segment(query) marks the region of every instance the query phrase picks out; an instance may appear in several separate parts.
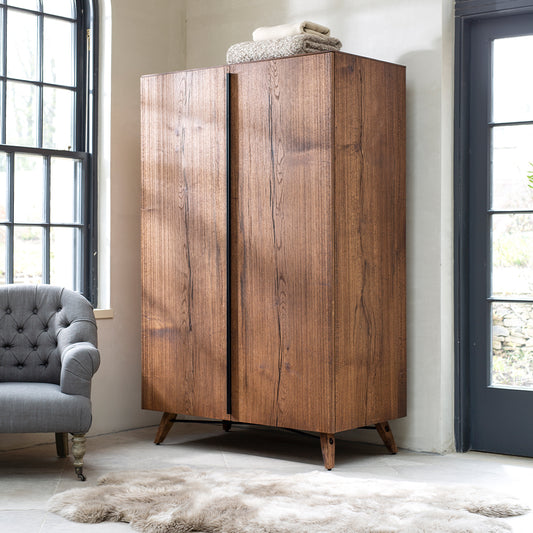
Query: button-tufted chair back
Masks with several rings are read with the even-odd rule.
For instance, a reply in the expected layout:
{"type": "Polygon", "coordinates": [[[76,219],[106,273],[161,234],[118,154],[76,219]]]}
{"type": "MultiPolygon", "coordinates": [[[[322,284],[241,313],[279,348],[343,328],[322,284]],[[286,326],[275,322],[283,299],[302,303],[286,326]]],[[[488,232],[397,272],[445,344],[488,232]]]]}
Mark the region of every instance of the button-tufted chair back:
{"type": "Polygon", "coordinates": [[[97,332],[92,305],[80,294],[63,288],[47,285],[10,285],[0,287],[0,382],[41,382],[59,384],[61,371],[61,352],[65,345],[85,341],[97,345],[97,332]]]}

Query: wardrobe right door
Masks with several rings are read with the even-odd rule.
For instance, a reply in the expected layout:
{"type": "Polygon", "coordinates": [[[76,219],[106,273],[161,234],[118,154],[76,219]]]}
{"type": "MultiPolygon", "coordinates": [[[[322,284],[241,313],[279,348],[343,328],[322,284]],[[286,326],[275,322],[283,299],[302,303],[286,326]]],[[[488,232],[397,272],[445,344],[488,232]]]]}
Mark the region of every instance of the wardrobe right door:
{"type": "Polygon", "coordinates": [[[334,431],[334,361],[332,301],[333,250],[332,199],[332,53],[303,56],[231,66],[232,264],[232,393],[234,418],[243,422],[324,432],[334,431]]]}

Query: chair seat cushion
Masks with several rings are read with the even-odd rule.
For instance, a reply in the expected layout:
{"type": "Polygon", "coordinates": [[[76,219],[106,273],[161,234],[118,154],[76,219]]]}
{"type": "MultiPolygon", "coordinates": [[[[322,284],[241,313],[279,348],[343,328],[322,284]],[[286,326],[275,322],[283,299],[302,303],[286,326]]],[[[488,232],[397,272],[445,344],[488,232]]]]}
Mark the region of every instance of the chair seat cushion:
{"type": "Polygon", "coordinates": [[[90,400],[85,396],[65,394],[60,391],[59,385],[48,383],[18,382],[0,382],[0,433],[23,433],[27,432],[36,433],[44,432],[85,433],[90,427],[92,420],[90,400]]]}

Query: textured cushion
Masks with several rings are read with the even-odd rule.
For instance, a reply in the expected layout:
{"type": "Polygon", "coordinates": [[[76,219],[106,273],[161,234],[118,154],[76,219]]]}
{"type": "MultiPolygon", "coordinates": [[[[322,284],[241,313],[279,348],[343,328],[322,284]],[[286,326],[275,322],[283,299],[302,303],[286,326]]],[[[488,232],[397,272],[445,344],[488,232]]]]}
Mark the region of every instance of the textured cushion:
{"type": "MultiPolygon", "coordinates": [[[[0,285],[0,382],[41,382],[59,384],[61,375],[61,361],[62,353],[71,343],[88,342],[96,347],[97,339],[96,324],[91,304],[80,294],[63,288],[47,285],[0,285]]],[[[99,364],[95,361],[95,371],[99,364]]]]}
{"type": "Polygon", "coordinates": [[[70,395],[62,393],[58,385],[47,383],[0,383],[0,433],[5,432],[21,433],[25,432],[38,433],[43,432],[86,433],[90,427],[92,419],[91,412],[91,402],[87,397],[79,395],[70,395]]]}
{"type": "Polygon", "coordinates": [[[68,394],[78,394],[83,395],[89,398],[91,389],[91,380],[93,375],[99,367],[99,353],[92,343],[85,342],[80,342],[66,346],[62,353],[62,361],[60,387],[61,392],[68,394]]]}

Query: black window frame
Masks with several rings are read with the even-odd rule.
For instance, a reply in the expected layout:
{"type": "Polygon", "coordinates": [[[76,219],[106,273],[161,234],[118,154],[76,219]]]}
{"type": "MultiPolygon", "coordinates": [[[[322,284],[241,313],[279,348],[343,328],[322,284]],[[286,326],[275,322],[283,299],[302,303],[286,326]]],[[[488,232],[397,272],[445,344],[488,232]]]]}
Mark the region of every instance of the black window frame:
{"type": "Polygon", "coordinates": [[[454,128],[454,284],[455,314],[454,319],[455,341],[455,391],[454,398],[456,450],[462,452],[471,449],[470,431],[471,425],[471,407],[469,385],[471,381],[470,370],[471,365],[469,345],[470,317],[471,313],[469,300],[470,284],[469,235],[470,231],[468,213],[470,202],[470,182],[469,178],[471,161],[470,132],[472,101],[470,78],[472,66],[470,65],[472,28],[477,22],[508,15],[533,14],[533,0],[455,0],[455,85],[454,128]]]}
{"type": "Polygon", "coordinates": [[[59,150],[43,147],[43,88],[49,86],[61,88],[61,84],[48,84],[41,79],[30,83],[38,89],[38,105],[37,146],[6,145],[6,81],[14,79],[7,76],[6,62],[7,28],[8,19],[5,15],[7,9],[37,15],[38,47],[39,62],[41,61],[44,38],[42,0],[39,0],[39,11],[9,5],[9,0],[0,4],[3,28],[2,59],[4,66],[0,80],[2,88],[0,92],[1,127],[0,132],[0,152],[5,153],[7,158],[8,204],[7,218],[1,225],[7,228],[8,241],[7,245],[6,283],[13,282],[13,241],[14,229],[18,224],[13,218],[14,154],[35,154],[43,157],[44,220],[36,224],[19,224],[44,228],[43,251],[43,283],[49,282],[49,248],[50,228],[63,226],[81,229],[82,241],[78,273],[80,291],[96,308],[98,291],[97,278],[97,191],[97,168],[98,64],[98,0],[75,0],[76,16],[71,18],[47,14],[45,16],[77,23],[77,30],[75,40],[75,78],[74,145],[71,150],[59,150]],[[50,162],[53,157],[64,158],[79,161],[83,169],[80,175],[79,186],[81,190],[81,217],[76,224],[50,224],[50,162]]]}

